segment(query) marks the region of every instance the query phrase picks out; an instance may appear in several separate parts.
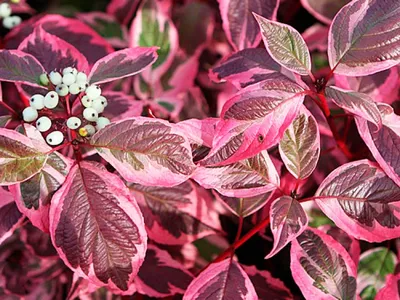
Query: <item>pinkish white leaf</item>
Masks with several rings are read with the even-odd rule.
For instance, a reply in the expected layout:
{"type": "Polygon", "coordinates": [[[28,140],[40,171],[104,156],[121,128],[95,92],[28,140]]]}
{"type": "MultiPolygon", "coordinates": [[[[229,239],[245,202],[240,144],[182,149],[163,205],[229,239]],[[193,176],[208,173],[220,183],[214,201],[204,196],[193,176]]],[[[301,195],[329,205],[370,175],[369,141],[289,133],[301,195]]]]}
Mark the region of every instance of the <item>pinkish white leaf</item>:
{"type": "Polygon", "coordinates": [[[96,133],[91,139],[91,143],[97,150],[100,155],[116,168],[125,180],[146,185],[171,186],[179,184],[188,179],[194,170],[195,166],[192,161],[191,149],[188,141],[179,128],[172,125],[165,121],[141,117],[133,119],[127,119],[109,125],[96,133]]]}
{"type": "Polygon", "coordinates": [[[252,283],[247,275],[238,263],[231,259],[226,259],[220,262],[212,264],[195,279],[192,282],[184,294],[183,300],[206,299],[216,299],[220,300],[237,299],[255,300],[258,299],[256,292],[252,283]]]}
{"type": "Polygon", "coordinates": [[[264,271],[259,270],[254,266],[246,267],[248,266],[243,266],[243,267],[254,286],[256,292],[259,299],[264,299],[289,300],[293,299],[293,296],[288,288],[284,284],[280,279],[274,278],[268,271],[264,271]]]}
{"type": "Polygon", "coordinates": [[[300,203],[295,199],[288,196],[282,196],[274,201],[271,206],[269,214],[270,216],[270,225],[272,233],[274,237],[274,243],[273,248],[269,254],[264,259],[268,259],[275,255],[284,247],[298,236],[307,228],[308,222],[308,218],[300,203]]]}
{"type": "Polygon", "coordinates": [[[118,292],[130,292],[133,288],[133,279],[136,275],[144,259],[147,241],[147,236],[144,226],[142,214],[135,200],[130,194],[123,181],[116,175],[110,173],[101,165],[90,162],[80,162],[72,168],[63,185],[53,197],[50,212],[50,231],[52,240],[60,256],[68,267],[93,283],[99,286],[105,286],[118,292]]]}
{"type": "Polygon", "coordinates": [[[328,25],[330,24],[335,16],[342,7],[352,0],[300,0],[304,8],[317,19],[322,22],[328,25]]]}
{"type": "Polygon", "coordinates": [[[107,91],[102,92],[102,96],[106,97],[108,101],[108,105],[103,113],[103,115],[109,119],[114,122],[116,121],[134,117],[137,117],[141,115],[143,110],[143,102],[138,100],[134,97],[126,94],[122,92],[111,91],[107,90],[107,91]]]}
{"type": "Polygon", "coordinates": [[[291,269],[293,278],[306,299],[356,299],[356,280],[357,272],[356,267],[350,256],[342,246],[331,237],[319,230],[308,228],[296,239],[292,241],[291,252],[291,269]]]}
{"type": "Polygon", "coordinates": [[[321,52],[325,52],[327,51],[328,43],[328,38],[329,28],[318,23],[316,23],[310,27],[302,33],[302,36],[307,45],[308,48],[310,52],[317,50],[321,52]]]}
{"type": "Polygon", "coordinates": [[[300,86],[288,80],[282,81],[267,81],[240,92],[226,103],[221,114],[222,119],[217,125],[212,149],[207,157],[201,161],[201,165],[208,166],[224,165],[239,161],[253,156],[260,152],[277,144],[282,137],[285,131],[297,115],[304,99],[303,90],[300,86]]]}
{"type": "Polygon", "coordinates": [[[311,58],[305,42],[298,31],[289,25],[269,20],[254,13],[254,16],[259,24],[262,36],[266,49],[274,60],[284,67],[294,72],[305,76],[310,74],[311,66],[311,58]]]}
{"type": "Polygon", "coordinates": [[[14,197],[19,210],[37,227],[45,232],[49,232],[49,214],[51,199],[56,191],[60,188],[71,167],[72,161],[55,152],[50,154],[43,169],[37,174],[25,181],[8,187],[9,188],[14,197]]]}
{"type": "Polygon", "coordinates": [[[134,75],[142,71],[157,59],[156,48],[154,47],[147,48],[141,47],[134,48],[131,48],[118,51],[108,55],[95,63],[88,77],[88,81],[92,84],[99,84],[134,75]]]}
{"type": "Polygon", "coordinates": [[[374,300],[378,300],[397,299],[399,298],[400,290],[400,274],[396,274],[396,275],[389,274],[386,281],[386,285],[378,292],[374,300]]]}
{"type": "Polygon", "coordinates": [[[22,224],[24,217],[20,212],[15,204],[13,195],[2,187],[0,187],[0,245],[8,238],[12,235],[15,230],[22,224]]]}
{"type": "Polygon", "coordinates": [[[276,17],[279,4],[279,0],[218,0],[220,8],[220,11],[223,23],[223,28],[228,39],[235,51],[242,50],[246,48],[255,48],[260,43],[261,38],[257,24],[252,15],[252,12],[256,13],[270,20],[276,20],[276,17]]]}
{"type": "Polygon", "coordinates": [[[19,82],[24,83],[30,85],[36,86],[40,86],[39,76],[46,71],[37,59],[31,55],[18,50],[0,50],[0,81],[19,82]]]}
{"type": "Polygon", "coordinates": [[[335,73],[350,76],[364,76],[388,69],[393,66],[397,65],[400,61],[399,49],[400,45],[400,34],[398,29],[398,25],[400,21],[400,2],[397,0],[382,1],[378,0],[355,0],[343,7],[335,17],[330,28],[328,44],[328,54],[330,67],[335,73]]]}
{"type": "Polygon", "coordinates": [[[325,92],[327,97],[331,99],[334,103],[345,110],[362,118],[374,124],[379,130],[382,125],[382,120],[380,112],[374,100],[367,95],[362,93],[351,91],[344,90],[336,87],[331,86],[326,88],[325,92]]]}
{"type": "Polygon", "coordinates": [[[107,14],[115,16],[116,19],[122,24],[127,25],[131,19],[132,19],[137,7],[140,2],[140,0],[111,0],[107,6],[107,14]]]}
{"type": "Polygon", "coordinates": [[[0,128],[0,185],[9,185],[27,180],[36,174],[39,173],[44,166],[46,162],[48,155],[37,148],[37,146],[27,137],[15,131],[7,129],[0,128]]]}
{"type": "Polygon", "coordinates": [[[212,142],[215,132],[215,127],[219,120],[218,118],[207,118],[202,120],[196,119],[191,119],[180,122],[176,124],[176,127],[180,128],[185,134],[189,141],[191,145],[199,145],[208,147],[212,147],[212,142]]]}
{"type": "Polygon", "coordinates": [[[162,8],[162,3],[155,0],[145,0],[142,3],[130,28],[130,46],[135,47],[139,46],[144,47],[158,47],[158,58],[151,68],[142,73],[144,79],[148,84],[156,83],[160,78],[168,69],[172,63],[179,46],[178,34],[174,24],[165,13],[162,8]]]}
{"type": "Polygon", "coordinates": [[[400,233],[400,215],[399,211],[400,207],[400,187],[395,184],[377,165],[366,160],[360,160],[342,165],[330,174],[321,184],[316,193],[316,202],[323,212],[339,227],[355,238],[365,240],[371,242],[379,242],[397,237],[400,233]]]}
{"type": "Polygon", "coordinates": [[[376,130],[375,126],[371,123],[361,118],[355,118],[358,130],[362,138],[370,150],[372,154],[381,167],[385,172],[396,184],[400,186],[400,162],[398,158],[400,154],[400,117],[394,113],[393,109],[391,106],[384,104],[378,104],[378,107],[381,113],[383,126],[380,130],[376,130]]]}
{"type": "Polygon", "coordinates": [[[146,228],[150,238],[158,243],[163,244],[180,245],[203,237],[214,233],[219,227],[218,215],[213,211],[212,200],[206,191],[189,181],[173,187],[148,187],[137,184],[130,184],[129,187],[132,194],[138,202],[144,216],[146,228]]]}
{"type": "Polygon", "coordinates": [[[214,189],[225,196],[232,197],[252,197],[272,191],[279,187],[279,176],[271,160],[270,159],[267,151],[262,151],[262,152],[250,158],[238,162],[223,166],[210,166],[212,167],[202,166],[198,167],[193,174],[192,178],[205,188],[210,189],[214,189]]]}
{"type": "Polygon", "coordinates": [[[300,112],[300,113],[292,123],[286,130],[283,137],[279,143],[279,153],[288,171],[295,177],[299,179],[304,179],[310,176],[313,172],[319,160],[320,148],[320,136],[317,122],[310,112],[304,107],[300,112]]]}
{"type": "Polygon", "coordinates": [[[166,297],[184,293],[186,289],[193,279],[193,275],[184,268],[184,266],[172,258],[168,252],[153,245],[148,245],[148,248],[146,252],[146,256],[137,276],[134,281],[138,292],[151,297],[166,297]],[[157,276],[153,273],[157,269],[157,276]]]}

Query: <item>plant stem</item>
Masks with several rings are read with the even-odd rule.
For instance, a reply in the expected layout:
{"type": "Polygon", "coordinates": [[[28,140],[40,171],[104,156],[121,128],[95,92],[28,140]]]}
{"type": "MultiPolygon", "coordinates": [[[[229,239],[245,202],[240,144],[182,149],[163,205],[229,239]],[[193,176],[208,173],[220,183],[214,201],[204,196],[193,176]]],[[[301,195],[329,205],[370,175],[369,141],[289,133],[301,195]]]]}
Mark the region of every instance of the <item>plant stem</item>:
{"type": "Polygon", "coordinates": [[[67,142],[69,143],[65,143],[58,146],[47,152],[46,154],[50,154],[52,153],[60,150],[71,145],[71,142],[67,142]]]}
{"type": "Polygon", "coordinates": [[[10,112],[14,117],[18,118],[18,113],[11,107],[6,103],[4,101],[0,101],[0,104],[10,112]]]}

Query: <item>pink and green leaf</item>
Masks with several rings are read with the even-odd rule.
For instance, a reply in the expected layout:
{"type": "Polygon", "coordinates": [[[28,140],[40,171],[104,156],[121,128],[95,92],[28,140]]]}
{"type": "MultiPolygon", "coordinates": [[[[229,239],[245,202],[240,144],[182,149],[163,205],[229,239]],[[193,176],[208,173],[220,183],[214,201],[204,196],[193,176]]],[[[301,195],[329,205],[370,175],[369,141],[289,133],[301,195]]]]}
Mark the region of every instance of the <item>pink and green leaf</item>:
{"type": "Polygon", "coordinates": [[[338,74],[349,76],[364,76],[388,69],[393,66],[397,65],[400,61],[399,49],[400,45],[400,34],[398,26],[400,19],[400,3],[396,0],[383,1],[375,0],[357,0],[351,2],[342,8],[335,17],[330,28],[328,47],[328,54],[330,67],[338,74]]]}
{"type": "Polygon", "coordinates": [[[321,184],[316,193],[316,202],[323,212],[339,227],[355,238],[365,240],[371,242],[379,242],[397,237],[400,232],[400,215],[399,211],[400,189],[376,164],[365,160],[362,160],[342,165],[330,174],[321,184]]]}
{"type": "Polygon", "coordinates": [[[240,299],[253,300],[258,299],[256,292],[253,285],[248,276],[237,262],[231,259],[226,259],[217,263],[213,263],[196,278],[192,282],[184,294],[183,300],[206,299],[217,299],[221,300],[236,299],[240,299]]]}
{"type": "Polygon", "coordinates": [[[122,92],[111,91],[107,90],[107,91],[102,92],[102,96],[106,97],[108,101],[108,105],[103,114],[104,116],[108,118],[112,121],[116,121],[121,120],[128,118],[137,117],[141,115],[143,110],[143,102],[136,99],[134,96],[128,95],[122,92]]]}
{"type": "Polygon", "coordinates": [[[291,252],[291,269],[293,278],[306,299],[356,299],[356,281],[357,271],[354,263],[350,256],[343,247],[330,236],[318,230],[309,228],[305,230],[302,234],[292,241],[291,252]]]}
{"type": "Polygon", "coordinates": [[[18,209],[14,201],[13,195],[8,191],[1,187],[0,188],[0,245],[8,238],[9,238],[18,227],[20,227],[23,221],[24,217],[18,209]]]}
{"type": "Polygon", "coordinates": [[[242,50],[248,48],[256,48],[260,42],[261,38],[257,24],[252,15],[253,12],[271,20],[276,20],[276,17],[279,4],[279,0],[218,0],[223,24],[223,28],[228,39],[228,40],[235,51],[242,50]]]}
{"type": "Polygon", "coordinates": [[[330,24],[335,16],[342,7],[352,0],[301,0],[301,3],[306,10],[313,16],[320,21],[328,25],[330,24]]]}
{"type": "Polygon", "coordinates": [[[165,121],[148,118],[139,117],[132,119],[126,119],[109,125],[99,131],[92,137],[91,142],[101,156],[117,169],[117,170],[125,180],[146,185],[171,186],[179,184],[188,179],[195,169],[192,159],[191,149],[188,140],[180,129],[165,121]]]}
{"type": "Polygon", "coordinates": [[[375,299],[378,300],[397,299],[399,294],[400,294],[400,274],[396,274],[396,275],[389,274],[387,277],[386,284],[376,295],[375,299]]]}
{"type": "Polygon", "coordinates": [[[147,243],[147,236],[144,226],[143,217],[135,200],[129,192],[124,183],[118,176],[108,172],[102,165],[90,162],[80,162],[72,168],[63,185],[53,197],[50,212],[50,232],[53,243],[65,264],[84,278],[99,286],[106,286],[112,290],[122,292],[128,292],[134,290],[133,281],[144,259],[147,243]]]}

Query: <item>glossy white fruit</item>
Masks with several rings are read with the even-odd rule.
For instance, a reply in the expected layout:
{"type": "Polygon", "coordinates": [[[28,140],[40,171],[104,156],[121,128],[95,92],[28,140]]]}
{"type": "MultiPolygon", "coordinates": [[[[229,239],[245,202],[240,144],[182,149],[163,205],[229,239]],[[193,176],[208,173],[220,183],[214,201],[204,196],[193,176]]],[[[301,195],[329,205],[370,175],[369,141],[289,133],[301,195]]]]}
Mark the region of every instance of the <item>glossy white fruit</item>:
{"type": "Polygon", "coordinates": [[[53,85],[58,85],[62,83],[62,77],[60,73],[55,71],[51,71],[53,72],[50,72],[49,76],[50,80],[53,85]]]}
{"type": "Polygon", "coordinates": [[[34,94],[30,99],[30,106],[36,109],[36,110],[40,110],[44,108],[44,101],[45,97],[44,96],[39,94],[34,94]]]}
{"type": "Polygon", "coordinates": [[[62,79],[63,84],[64,84],[68,86],[76,82],[76,76],[72,73],[67,73],[63,75],[63,81],[62,79]]]}
{"type": "Polygon", "coordinates": [[[87,136],[93,136],[91,135],[95,134],[96,130],[95,127],[89,124],[88,124],[83,127],[86,131],[87,132],[87,136]]]}
{"type": "Polygon", "coordinates": [[[8,29],[11,29],[18,25],[22,22],[22,19],[18,16],[9,16],[5,18],[4,17],[2,24],[3,22],[3,26],[8,29]]]}
{"type": "Polygon", "coordinates": [[[64,96],[68,95],[69,91],[69,89],[67,85],[64,84],[60,84],[56,86],[56,91],[59,96],[64,96]]]}
{"type": "Polygon", "coordinates": [[[49,79],[47,74],[46,73],[42,73],[44,74],[41,74],[39,78],[40,82],[41,85],[46,86],[49,84],[49,79]]]}
{"type": "Polygon", "coordinates": [[[92,106],[92,100],[90,100],[87,96],[83,96],[81,100],[82,105],[86,108],[88,108],[92,106]]]}
{"type": "Polygon", "coordinates": [[[47,93],[44,99],[44,106],[47,108],[51,109],[55,108],[58,104],[59,100],[59,96],[55,91],[51,91],[47,93]]]}
{"type": "Polygon", "coordinates": [[[5,18],[10,16],[12,11],[11,10],[11,6],[7,3],[1,3],[0,6],[0,17],[5,18]]]}
{"type": "Polygon", "coordinates": [[[23,120],[26,122],[31,122],[35,121],[38,117],[38,113],[36,109],[32,107],[28,107],[24,109],[22,113],[23,117],[23,120]]]}
{"type": "Polygon", "coordinates": [[[70,94],[75,95],[79,94],[81,91],[79,84],[75,83],[74,83],[69,86],[69,90],[70,94]]]}
{"type": "Polygon", "coordinates": [[[70,117],[67,121],[67,127],[74,130],[80,127],[82,123],[80,119],[77,117],[70,117]]]}
{"type": "Polygon", "coordinates": [[[96,110],[90,107],[89,108],[85,108],[83,112],[83,117],[87,120],[91,122],[97,121],[98,117],[98,114],[96,110]]]}
{"type": "Polygon", "coordinates": [[[97,98],[92,101],[92,105],[91,107],[96,110],[99,114],[103,112],[104,111],[104,107],[102,101],[99,96],[99,98],[97,98]]]}
{"type": "Polygon", "coordinates": [[[43,116],[38,119],[37,119],[36,123],[36,127],[40,132],[44,132],[50,129],[52,124],[51,120],[46,116],[43,116]]]}
{"type": "Polygon", "coordinates": [[[102,105],[103,105],[104,108],[107,107],[108,103],[107,99],[103,96],[98,97],[96,100],[98,99],[100,100],[102,105]]]}
{"type": "Polygon", "coordinates": [[[96,127],[98,131],[99,130],[103,128],[109,124],[110,124],[110,120],[108,118],[104,117],[99,117],[96,123],[96,127]]]}
{"type": "Polygon", "coordinates": [[[87,82],[87,75],[85,73],[81,72],[79,72],[78,74],[77,72],[76,81],[77,83],[81,83],[86,84],[87,82]]]}
{"type": "Polygon", "coordinates": [[[78,72],[76,68],[70,67],[66,67],[68,68],[64,68],[62,72],[63,75],[70,74],[72,74],[76,76],[78,72]]]}
{"type": "Polygon", "coordinates": [[[98,86],[94,85],[90,85],[90,86],[86,88],[86,94],[90,100],[93,100],[99,97],[100,97],[101,93],[101,88],[98,86]]]}
{"type": "Polygon", "coordinates": [[[46,140],[48,144],[54,146],[58,145],[62,143],[64,139],[64,136],[62,132],[60,131],[54,131],[47,135],[46,140]]]}

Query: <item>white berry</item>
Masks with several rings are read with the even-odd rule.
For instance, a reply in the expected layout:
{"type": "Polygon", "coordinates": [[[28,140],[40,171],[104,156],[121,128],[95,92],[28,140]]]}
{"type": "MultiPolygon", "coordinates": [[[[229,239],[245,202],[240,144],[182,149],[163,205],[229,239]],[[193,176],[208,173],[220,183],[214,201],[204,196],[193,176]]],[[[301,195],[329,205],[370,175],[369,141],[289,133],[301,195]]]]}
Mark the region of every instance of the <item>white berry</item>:
{"type": "Polygon", "coordinates": [[[76,82],[76,76],[72,73],[67,73],[63,75],[63,84],[68,85],[68,86],[76,82]]]}
{"type": "Polygon", "coordinates": [[[90,100],[87,96],[83,96],[81,100],[82,105],[86,108],[88,108],[92,106],[92,100],[90,100]]]}
{"type": "Polygon", "coordinates": [[[11,14],[11,8],[9,4],[7,3],[3,3],[1,4],[0,5],[0,17],[5,18],[10,16],[11,14]]]}
{"type": "Polygon", "coordinates": [[[69,90],[70,94],[75,95],[79,94],[81,91],[80,86],[76,83],[74,83],[69,86],[69,90]]]}
{"type": "Polygon", "coordinates": [[[59,100],[59,96],[55,91],[51,91],[47,93],[44,99],[44,106],[47,108],[51,109],[55,108],[58,104],[59,100]]]}
{"type": "Polygon", "coordinates": [[[107,99],[103,96],[101,96],[95,100],[99,99],[100,100],[102,105],[103,105],[104,108],[107,107],[108,103],[107,99]]]}
{"type": "Polygon", "coordinates": [[[81,72],[79,72],[78,74],[77,72],[76,81],[77,83],[81,83],[86,84],[87,82],[87,75],[85,73],[81,72]]]}
{"type": "Polygon", "coordinates": [[[64,68],[62,72],[64,76],[65,75],[68,74],[72,74],[76,76],[77,74],[78,73],[76,68],[70,67],[66,67],[68,68],[64,68]]]}
{"type": "Polygon", "coordinates": [[[62,83],[62,77],[60,73],[55,71],[51,71],[53,72],[50,72],[49,77],[50,77],[50,81],[51,81],[53,85],[57,85],[62,83]]]}
{"type": "Polygon", "coordinates": [[[26,122],[31,122],[37,119],[38,117],[38,113],[36,109],[32,107],[28,107],[24,109],[22,113],[23,117],[23,120],[26,122]]]}
{"type": "Polygon", "coordinates": [[[41,116],[36,122],[36,127],[40,132],[44,132],[50,129],[52,124],[51,120],[46,116],[41,116]]]}
{"type": "Polygon", "coordinates": [[[18,16],[8,16],[3,19],[3,26],[8,29],[11,29],[18,25],[22,22],[22,19],[18,16]]]}
{"type": "Polygon", "coordinates": [[[88,124],[84,126],[84,129],[86,129],[87,135],[88,136],[92,136],[96,131],[95,127],[89,124],[88,124]]]}
{"type": "Polygon", "coordinates": [[[90,100],[93,100],[101,96],[101,90],[99,86],[94,85],[90,85],[90,86],[86,88],[86,94],[90,100]]]}
{"type": "Polygon", "coordinates": [[[82,122],[81,121],[78,117],[70,117],[67,121],[67,127],[74,130],[80,127],[82,122]]]}
{"type": "Polygon", "coordinates": [[[69,93],[69,89],[67,85],[63,84],[60,84],[56,86],[56,91],[59,96],[65,96],[69,93]]]}
{"type": "Polygon", "coordinates": [[[96,127],[98,131],[99,130],[102,129],[109,124],[110,124],[110,120],[107,118],[103,117],[99,117],[96,123],[96,127]]]}
{"type": "Polygon", "coordinates": [[[79,87],[81,92],[85,91],[87,87],[87,84],[83,83],[78,83],[79,87]]]}
{"type": "Polygon", "coordinates": [[[41,74],[39,78],[40,82],[41,85],[46,86],[50,83],[49,82],[48,75],[46,73],[42,73],[44,74],[41,74]]]}
{"type": "Polygon", "coordinates": [[[30,106],[31,106],[37,110],[40,110],[44,108],[44,96],[39,94],[34,94],[30,99],[30,106]]]}
{"type": "Polygon", "coordinates": [[[96,110],[99,114],[103,112],[104,110],[103,102],[102,101],[99,96],[99,98],[97,98],[92,101],[92,105],[91,107],[96,110]]]}
{"type": "Polygon", "coordinates": [[[83,112],[83,117],[87,120],[91,122],[93,122],[97,120],[98,118],[98,114],[96,110],[90,107],[89,108],[85,108],[83,112]]]}
{"type": "Polygon", "coordinates": [[[54,131],[47,135],[46,140],[48,144],[54,146],[58,145],[62,143],[64,139],[63,133],[60,131],[54,131]]]}

